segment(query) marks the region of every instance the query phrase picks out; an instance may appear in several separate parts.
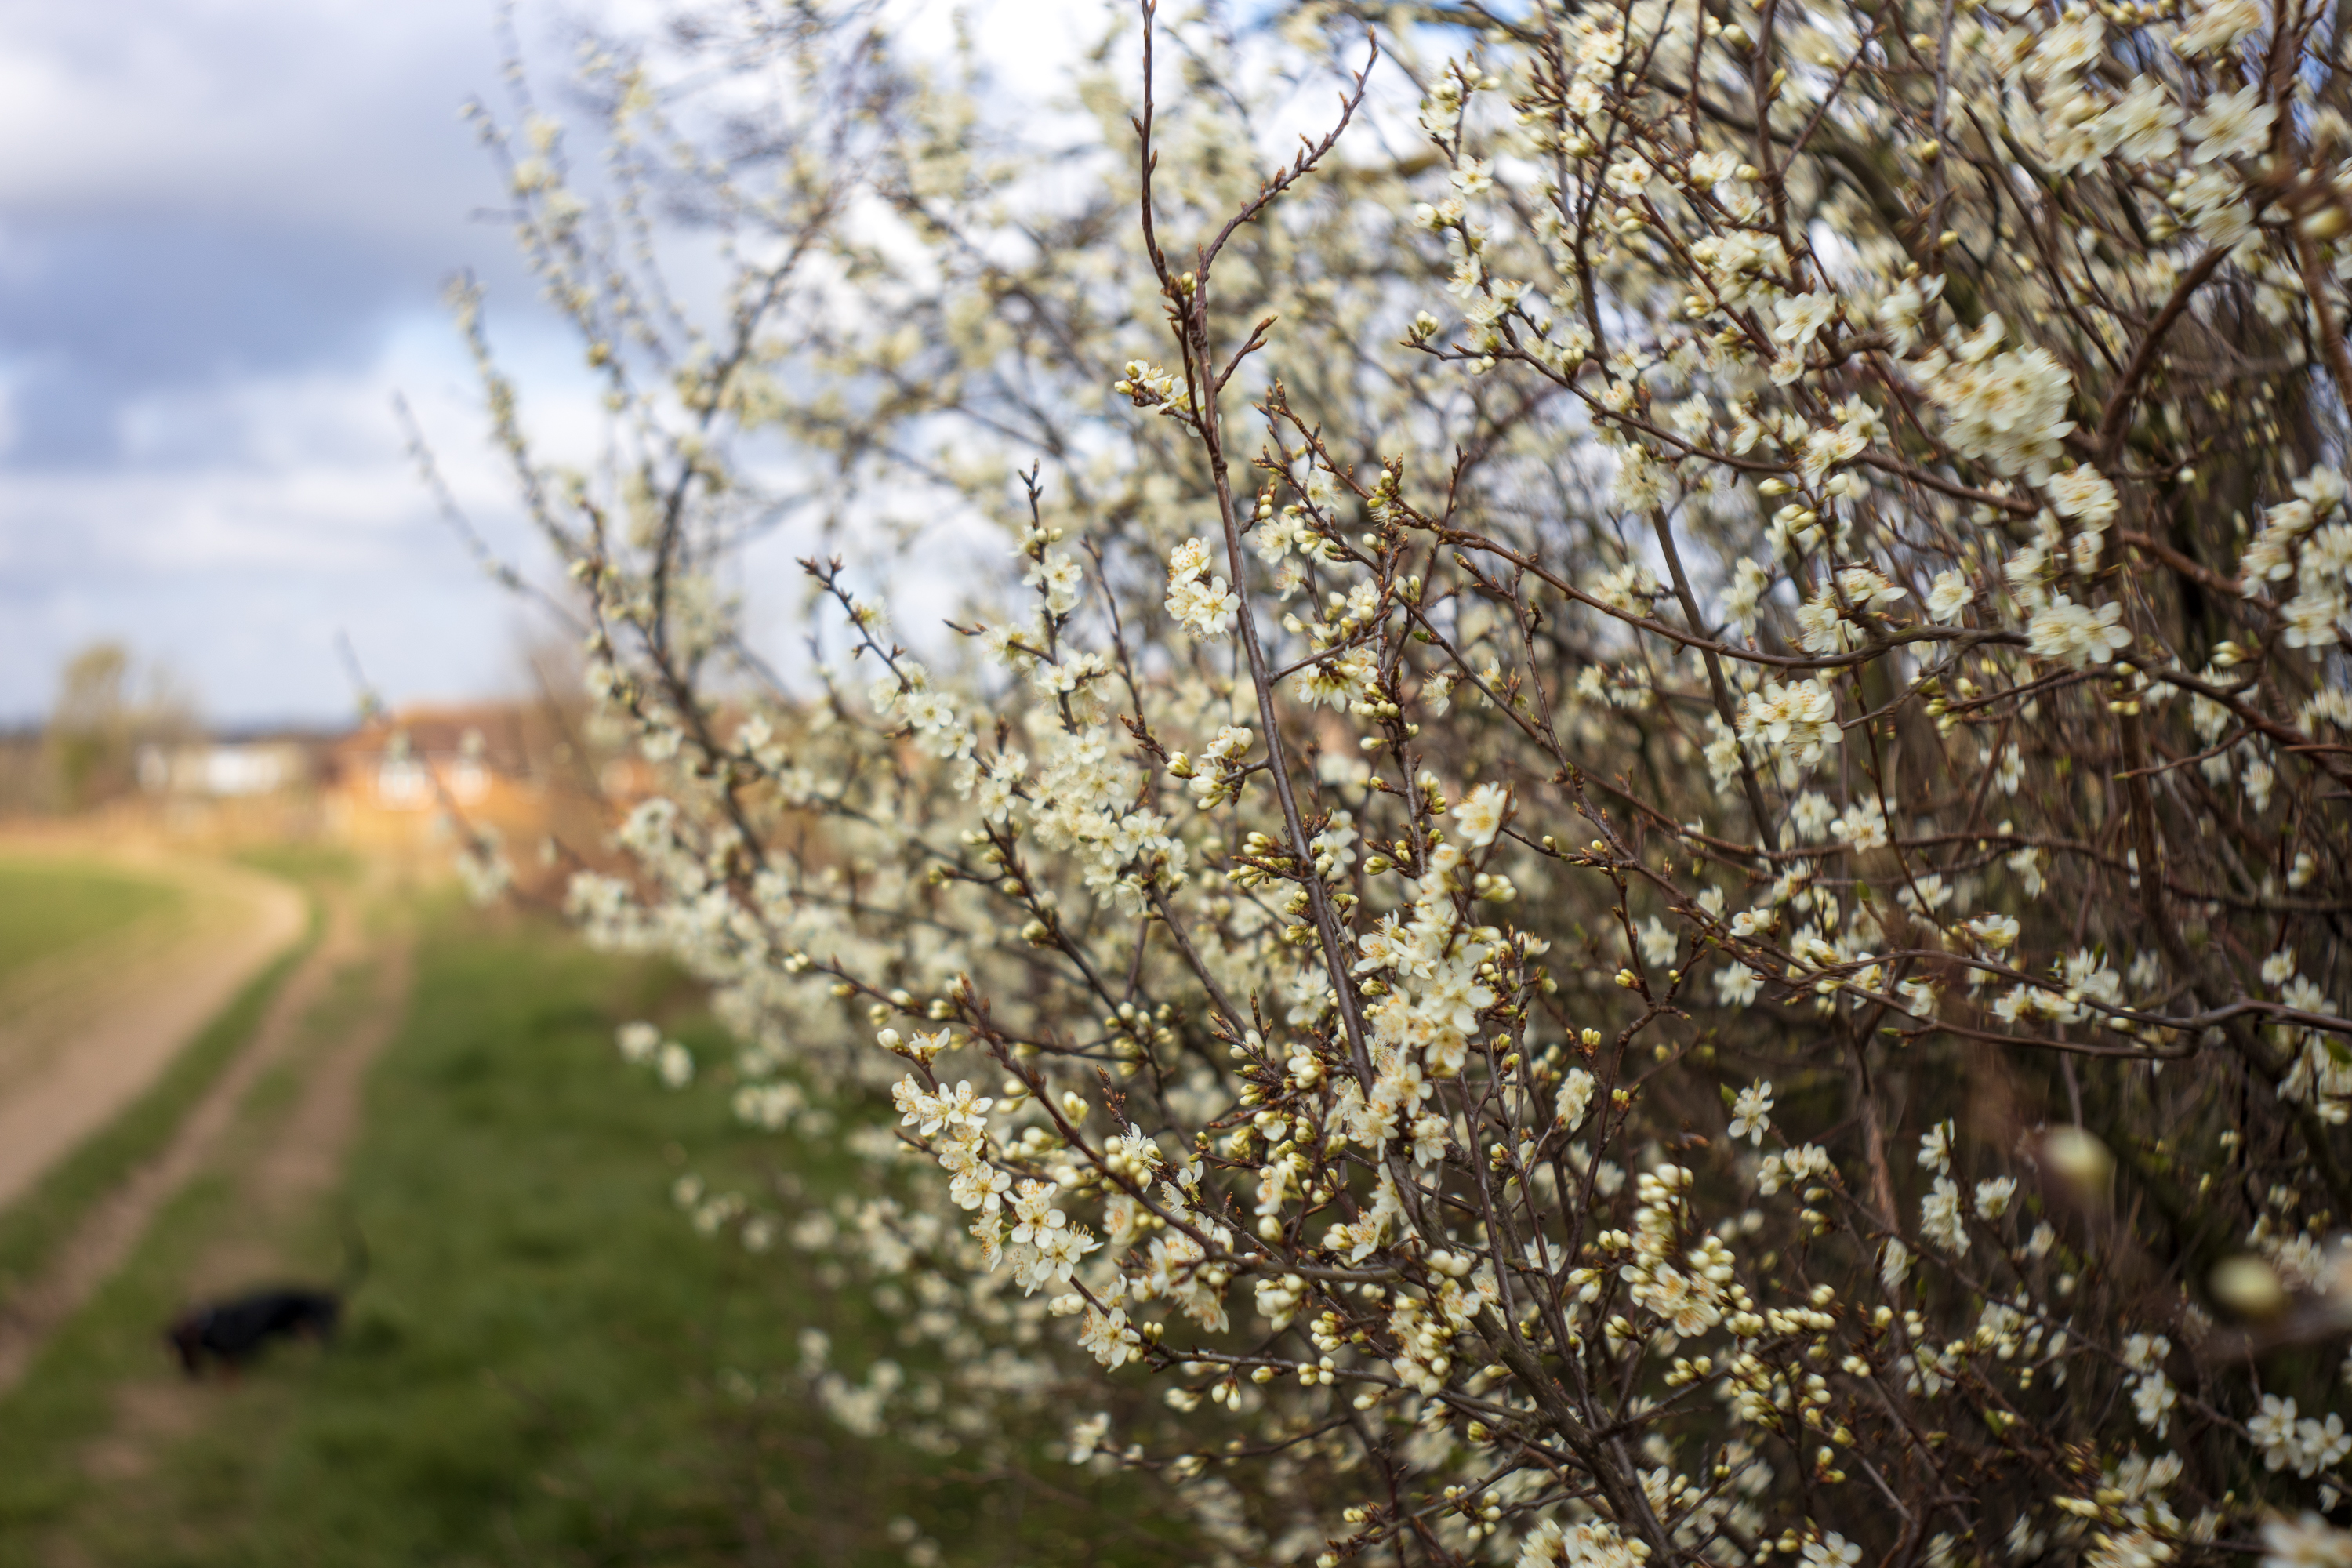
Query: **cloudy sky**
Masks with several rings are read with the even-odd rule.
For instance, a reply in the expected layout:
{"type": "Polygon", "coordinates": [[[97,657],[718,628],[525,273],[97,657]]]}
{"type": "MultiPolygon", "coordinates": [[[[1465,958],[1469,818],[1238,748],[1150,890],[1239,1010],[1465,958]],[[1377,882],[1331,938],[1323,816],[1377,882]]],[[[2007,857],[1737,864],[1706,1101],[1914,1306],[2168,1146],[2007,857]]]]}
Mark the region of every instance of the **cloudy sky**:
{"type": "MultiPolygon", "coordinates": [[[[46,710],[61,659],[92,638],[116,637],[176,673],[217,721],[334,720],[352,704],[334,642],[345,631],[391,696],[457,695],[496,685],[512,667],[516,612],[478,576],[425,503],[407,468],[389,398],[404,389],[446,443],[468,448],[479,422],[436,293],[444,277],[470,265],[527,318],[500,227],[468,218],[499,195],[456,110],[467,93],[497,86],[498,51],[486,0],[117,0],[104,6],[0,0],[0,722],[22,722],[46,710]]],[[[484,465],[458,450],[452,465],[495,506],[484,465]]]]}
{"type": "MultiPolygon", "coordinates": [[[[223,726],[343,721],[355,701],[336,643],[348,636],[373,686],[395,702],[512,689],[532,620],[522,606],[483,579],[417,483],[391,402],[398,393],[416,410],[467,511],[505,555],[542,566],[480,441],[479,399],[439,296],[450,275],[469,268],[488,285],[493,338],[542,428],[593,428],[575,348],[514,265],[497,178],[457,110],[477,94],[502,109],[498,0],[0,0],[0,727],[37,721],[48,709],[63,660],[95,639],[118,639],[194,693],[206,717],[223,726]]],[[[1003,90],[1043,103],[1110,0],[961,0],[1003,90]]],[[[567,62],[576,19],[660,16],[669,0],[520,0],[527,55],[541,70],[567,62]]],[[[903,47],[946,40],[949,0],[907,0],[896,22],[903,47]]]]}

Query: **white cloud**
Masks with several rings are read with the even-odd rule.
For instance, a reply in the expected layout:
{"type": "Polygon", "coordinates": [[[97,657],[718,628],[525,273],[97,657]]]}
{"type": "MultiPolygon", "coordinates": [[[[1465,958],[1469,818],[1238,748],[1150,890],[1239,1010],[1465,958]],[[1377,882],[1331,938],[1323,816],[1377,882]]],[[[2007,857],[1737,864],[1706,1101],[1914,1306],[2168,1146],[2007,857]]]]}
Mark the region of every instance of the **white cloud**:
{"type": "MultiPolygon", "coordinates": [[[[103,468],[20,469],[0,485],[0,712],[22,721],[45,707],[56,668],[75,647],[96,637],[118,637],[182,674],[216,718],[331,717],[350,710],[352,695],[334,658],[335,634],[348,630],[366,656],[371,676],[398,699],[442,696],[499,685],[509,676],[517,605],[481,577],[416,480],[388,403],[391,387],[405,386],[421,419],[440,435],[442,469],[475,522],[505,553],[530,563],[533,548],[511,506],[511,490],[478,438],[481,416],[444,325],[421,320],[363,365],[247,378],[213,390],[169,390],[133,399],[125,412],[131,460],[103,468]],[[203,437],[184,449],[169,443],[192,429],[203,437]]],[[[556,428],[591,416],[560,398],[540,402],[556,428]]]]}
{"type": "MultiPolygon", "coordinates": [[[[500,552],[536,572],[547,562],[514,510],[509,480],[486,447],[471,372],[433,300],[442,277],[470,265],[491,280],[491,332],[524,386],[531,427],[572,452],[590,447],[600,422],[574,356],[511,263],[506,228],[467,219],[500,198],[490,167],[456,112],[464,97],[481,91],[503,112],[492,0],[117,0],[106,5],[0,0],[0,722],[37,718],[66,656],[90,637],[120,637],[187,679],[217,720],[334,719],[351,707],[333,640],[348,631],[377,683],[394,699],[459,696],[508,682],[521,609],[480,576],[415,479],[388,404],[394,389],[408,395],[467,510],[500,552]]],[[[1090,0],[999,0],[976,9],[982,50],[1000,60],[1007,90],[1044,100],[1098,16],[1090,0]]],[[[801,540],[769,539],[738,564],[758,645],[795,662],[801,540]]],[[[910,635],[950,607],[946,574],[903,606],[910,635]]],[[[544,26],[526,52],[541,68],[568,60],[544,4],[522,7],[544,26]]],[[[649,0],[611,0],[588,11],[643,21],[668,9],[649,0]]],[[[901,34],[915,50],[947,43],[945,28],[920,23],[901,34]]],[[[908,16],[944,16],[945,0],[913,0],[908,16]]]]}
{"type": "Polygon", "coordinates": [[[0,208],[61,214],[140,209],[341,225],[393,234],[489,190],[455,110],[467,91],[495,86],[498,61],[488,5],[470,0],[121,0],[100,6],[18,0],[0,7],[0,208]]]}

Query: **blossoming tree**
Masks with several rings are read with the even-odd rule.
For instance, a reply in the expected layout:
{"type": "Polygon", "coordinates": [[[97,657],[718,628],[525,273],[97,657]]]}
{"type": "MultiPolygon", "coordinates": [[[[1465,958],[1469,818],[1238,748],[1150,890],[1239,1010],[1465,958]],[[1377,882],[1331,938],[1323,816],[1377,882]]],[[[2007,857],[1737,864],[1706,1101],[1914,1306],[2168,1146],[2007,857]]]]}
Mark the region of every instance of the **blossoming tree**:
{"type": "MultiPolygon", "coordinates": [[[[777,5],[589,58],[606,174],[575,182],[551,121],[482,121],[512,172],[525,249],[579,329],[613,417],[610,457],[593,473],[542,460],[484,345],[494,414],[532,510],[577,583],[594,699],[669,781],[619,829],[631,873],[579,872],[570,903],[596,941],[679,955],[740,1036],[742,1114],[817,1137],[807,1097],[890,1110],[850,1142],[873,1166],[872,1194],[838,1212],[697,1193],[706,1227],[825,1253],[903,1308],[917,1370],[822,1367],[816,1386],[845,1421],[936,1448],[991,1447],[1006,1411],[1076,1413],[1066,1457],[1136,1474],[1223,1561],[1671,1564],[2352,1562],[2345,1532],[2352,1090],[2343,999],[2352,909],[2352,523],[2346,512],[2352,12],[2254,1],[1813,0],[1356,6],[1314,0],[1237,35],[1203,17],[1113,13],[1061,116],[1032,124],[948,59],[900,58],[881,10],[777,5]],[[809,675],[772,676],[726,588],[734,542],[787,515],[830,531],[807,572],[809,675]],[[938,589],[908,512],[1001,530],[1008,564],[971,574],[947,628],[889,629],[893,592],[938,589]],[[698,216],[730,281],[707,324],[662,283],[663,206],[698,216]]],[[[682,1083],[694,1064],[640,1028],[625,1043],[682,1083]]]]}

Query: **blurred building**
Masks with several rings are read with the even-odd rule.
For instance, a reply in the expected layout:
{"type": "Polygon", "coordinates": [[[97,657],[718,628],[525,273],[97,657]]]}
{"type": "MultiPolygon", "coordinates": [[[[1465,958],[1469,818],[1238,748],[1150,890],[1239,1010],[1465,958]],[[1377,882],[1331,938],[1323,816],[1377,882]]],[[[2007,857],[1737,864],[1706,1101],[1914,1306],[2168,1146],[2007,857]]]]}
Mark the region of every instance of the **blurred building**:
{"type": "MultiPolygon", "coordinates": [[[[335,842],[416,867],[446,866],[459,842],[486,839],[502,847],[520,889],[550,902],[575,868],[613,862],[612,826],[633,805],[662,787],[661,773],[609,731],[548,700],[414,705],[380,714],[353,730],[332,732],[281,731],[148,741],[125,751],[123,773],[132,793],[101,808],[182,840],[222,844],[335,842]]],[[[52,767],[43,732],[0,733],[0,819],[55,812],[52,767]]]]}
{"type": "Polygon", "coordinates": [[[314,838],[321,829],[321,786],[336,734],[297,730],[272,730],[210,736],[190,735],[142,742],[126,753],[124,773],[131,795],[98,805],[98,809],[159,826],[176,837],[235,842],[266,838],[314,838]]]}
{"type": "Polygon", "coordinates": [[[354,839],[375,842],[413,838],[420,832],[445,831],[452,816],[477,828],[493,827],[509,838],[543,832],[547,813],[546,747],[535,712],[522,703],[418,705],[381,715],[334,743],[325,760],[324,777],[331,827],[354,839]]]}
{"type": "Polygon", "coordinates": [[[137,752],[136,772],[140,785],[147,794],[220,798],[268,795],[308,786],[315,777],[321,743],[315,740],[277,739],[143,745],[137,752]]]}

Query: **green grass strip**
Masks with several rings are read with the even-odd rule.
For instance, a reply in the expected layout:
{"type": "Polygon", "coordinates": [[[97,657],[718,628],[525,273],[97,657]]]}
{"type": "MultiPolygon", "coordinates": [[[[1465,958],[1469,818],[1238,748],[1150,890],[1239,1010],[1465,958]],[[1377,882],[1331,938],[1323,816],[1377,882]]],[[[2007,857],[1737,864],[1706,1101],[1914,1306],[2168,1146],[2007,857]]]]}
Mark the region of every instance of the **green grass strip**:
{"type": "Polygon", "coordinates": [[[88,862],[0,858],[0,980],[7,980],[41,961],[177,907],[186,900],[183,888],[88,862]]]}
{"type": "MultiPolygon", "coordinates": [[[[854,1185],[853,1162],[836,1147],[751,1131],[729,1110],[728,1041],[675,969],[588,952],[560,930],[435,900],[421,903],[414,990],[403,1026],[370,1074],[366,1118],[338,1194],[278,1237],[295,1278],[332,1275],[345,1215],[362,1229],[373,1261],[331,1352],[284,1345],[235,1381],[182,1386],[156,1334],[204,1257],[251,1242],[256,1223],[233,1165],[201,1177],[170,1205],[126,1266],[64,1331],[0,1414],[0,1563],[36,1562],[58,1550],[91,1568],[501,1568],[520,1563],[719,1568],[751,1562],[903,1568],[908,1549],[891,1521],[918,1517],[960,1563],[1121,1564],[1155,1568],[1198,1560],[1160,1534],[1128,1479],[1049,1465],[1043,1491],[982,1473],[970,1454],[940,1457],[851,1436],[818,1408],[797,1374],[800,1328],[821,1321],[856,1376],[885,1354],[919,1367],[935,1359],[824,1266],[788,1251],[752,1258],[730,1238],[699,1237],[671,1200],[670,1183],[688,1168],[794,1217],[854,1185]],[[704,1066],[692,1089],[670,1093],[613,1049],[617,1022],[660,1018],[704,1066]],[[157,1403],[179,1414],[144,1427],[135,1467],[108,1458],[157,1403]],[[767,1180],[787,1160],[807,1195],[788,1201],[767,1180]]],[[[266,1140],[269,1116],[249,1102],[247,1133],[266,1140]]],[[[1042,1414],[1038,1439],[1059,1436],[1066,1412],[1042,1414]]]]}
{"type": "Polygon", "coordinates": [[[255,1032],[268,1004],[289,973],[315,945],[321,930],[320,910],[312,900],[304,936],[254,979],[170,1062],[156,1081],[129,1107],[79,1146],[10,1207],[0,1213],[0,1299],[36,1276],[93,1207],[133,1170],[163,1151],[194,1104],[255,1032]]]}

